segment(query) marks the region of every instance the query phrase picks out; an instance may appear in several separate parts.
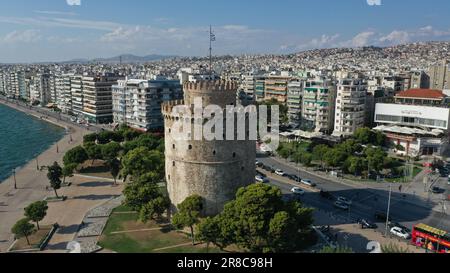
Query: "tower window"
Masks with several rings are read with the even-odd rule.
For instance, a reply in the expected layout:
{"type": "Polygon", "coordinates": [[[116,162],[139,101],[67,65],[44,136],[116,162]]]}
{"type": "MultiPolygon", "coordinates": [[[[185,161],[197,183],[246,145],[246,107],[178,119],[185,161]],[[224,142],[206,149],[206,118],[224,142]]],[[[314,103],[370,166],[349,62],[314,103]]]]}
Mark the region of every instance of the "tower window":
{"type": "Polygon", "coordinates": [[[173,145],[173,149],[176,149],[176,147],[174,143],[173,145]]]}
{"type": "Polygon", "coordinates": [[[192,150],[193,146],[192,148],[192,145],[189,145],[188,148],[190,150],[192,150]]]}
{"type": "Polygon", "coordinates": [[[213,154],[214,155],[216,155],[216,151],[214,149],[213,154]]]}
{"type": "Polygon", "coordinates": [[[233,158],[236,158],[236,153],[234,151],[233,156],[233,158]]]}
{"type": "Polygon", "coordinates": [[[173,162],[173,166],[174,168],[176,164],[174,160],[173,162]]]}

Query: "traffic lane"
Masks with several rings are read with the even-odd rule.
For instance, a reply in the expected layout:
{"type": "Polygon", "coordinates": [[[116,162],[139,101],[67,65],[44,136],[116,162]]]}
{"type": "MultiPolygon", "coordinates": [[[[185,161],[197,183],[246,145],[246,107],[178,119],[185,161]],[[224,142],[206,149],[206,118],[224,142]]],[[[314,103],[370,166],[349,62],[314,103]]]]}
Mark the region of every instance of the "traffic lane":
{"type": "MultiPolygon", "coordinates": [[[[317,183],[317,187],[326,191],[332,192],[337,196],[343,196],[354,201],[355,206],[361,206],[363,211],[372,211],[372,215],[377,211],[387,211],[387,207],[389,198],[389,191],[382,189],[378,189],[356,188],[341,184],[331,180],[327,180],[317,176],[304,172],[289,165],[281,163],[269,157],[261,157],[257,160],[266,165],[283,170],[287,173],[296,174],[303,178],[309,179],[317,183]]],[[[431,216],[432,210],[422,207],[427,204],[416,196],[410,195],[406,195],[410,202],[404,202],[406,201],[402,193],[393,191],[391,200],[392,204],[401,204],[398,210],[391,215],[398,216],[403,215],[402,219],[407,222],[421,222],[431,216]],[[421,204],[422,206],[416,205],[421,204]]]]}

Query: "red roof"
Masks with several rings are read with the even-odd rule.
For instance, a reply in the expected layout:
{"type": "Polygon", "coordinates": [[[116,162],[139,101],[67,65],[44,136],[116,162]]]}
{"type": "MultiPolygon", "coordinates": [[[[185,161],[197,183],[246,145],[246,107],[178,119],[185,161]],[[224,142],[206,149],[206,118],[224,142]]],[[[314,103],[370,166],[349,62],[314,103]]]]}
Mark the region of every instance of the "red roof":
{"type": "Polygon", "coordinates": [[[409,98],[419,98],[438,99],[442,99],[446,97],[441,90],[429,89],[411,89],[409,90],[403,91],[397,94],[396,97],[409,98]]]}

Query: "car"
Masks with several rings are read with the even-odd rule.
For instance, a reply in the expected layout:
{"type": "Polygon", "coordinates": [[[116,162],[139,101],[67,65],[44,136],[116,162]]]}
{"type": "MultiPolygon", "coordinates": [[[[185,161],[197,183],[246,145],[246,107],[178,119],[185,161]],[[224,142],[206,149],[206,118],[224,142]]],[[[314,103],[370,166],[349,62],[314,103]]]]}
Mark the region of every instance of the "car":
{"type": "Polygon", "coordinates": [[[360,224],[362,229],[376,229],[379,227],[376,224],[369,221],[365,219],[360,219],[359,221],[358,219],[358,224],[360,224]]]}
{"type": "Polygon", "coordinates": [[[439,187],[433,187],[431,190],[432,193],[437,194],[441,194],[445,193],[446,190],[439,187]]]}
{"type": "Polygon", "coordinates": [[[304,195],[305,193],[306,192],[302,189],[297,187],[295,187],[291,189],[291,192],[296,195],[304,195]]]}
{"type": "Polygon", "coordinates": [[[342,202],[338,201],[337,200],[334,204],[335,207],[340,209],[343,210],[348,210],[351,208],[348,205],[342,202]]]}
{"type": "Polygon", "coordinates": [[[409,233],[410,231],[411,233],[410,229],[409,229],[403,225],[397,222],[389,222],[388,225],[389,228],[391,229],[395,227],[397,227],[409,233]]]}
{"type": "Polygon", "coordinates": [[[407,240],[411,238],[411,235],[406,231],[399,227],[394,227],[390,230],[391,234],[392,234],[396,236],[407,240]]]}
{"type": "Polygon", "coordinates": [[[317,185],[315,183],[308,179],[301,179],[301,183],[308,186],[312,187],[316,187],[317,185]]]}
{"type": "Polygon", "coordinates": [[[265,178],[261,176],[257,175],[256,177],[255,175],[255,181],[259,183],[265,183],[265,178]]]}
{"type": "Polygon", "coordinates": [[[329,200],[333,200],[334,198],[334,197],[331,193],[327,191],[321,190],[320,192],[320,196],[323,198],[325,198],[329,200]]]}
{"type": "Polygon", "coordinates": [[[264,164],[258,161],[256,161],[255,164],[255,166],[260,167],[264,166],[262,165],[264,164]]]}
{"type": "Polygon", "coordinates": [[[337,201],[344,203],[349,206],[353,205],[352,204],[352,201],[344,197],[341,196],[337,198],[337,201]]]}
{"type": "Polygon", "coordinates": [[[285,176],[285,174],[282,170],[278,169],[276,171],[275,169],[275,174],[279,176],[285,176]]]}
{"type": "MultiPolygon", "coordinates": [[[[382,221],[387,221],[387,217],[386,213],[382,212],[376,212],[375,215],[375,219],[382,221]]],[[[391,217],[389,217],[389,222],[391,219],[391,217]]]]}
{"type": "Polygon", "coordinates": [[[296,175],[292,175],[292,180],[299,183],[301,182],[301,178],[300,177],[296,175]]]}

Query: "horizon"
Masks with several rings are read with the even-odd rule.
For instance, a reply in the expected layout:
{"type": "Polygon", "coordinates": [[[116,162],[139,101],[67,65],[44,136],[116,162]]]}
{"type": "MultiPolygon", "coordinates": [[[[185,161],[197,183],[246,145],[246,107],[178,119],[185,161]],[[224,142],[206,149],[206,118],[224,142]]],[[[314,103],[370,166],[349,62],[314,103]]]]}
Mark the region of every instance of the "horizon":
{"type": "Polygon", "coordinates": [[[450,9],[450,2],[435,0],[432,5],[414,0],[405,5],[401,1],[385,0],[351,0],[337,3],[329,0],[311,1],[300,1],[286,0],[281,3],[265,2],[261,6],[250,1],[243,3],[236,1],[208,1],[202,0],[187,3],[179,0],[170,0],[172,8],[168,8],[167,1],[157,0],[149,2],[112,0],[106,6],[98,1],[84,0],[33,1],[29,0],[19,0],[0,3],[0,63],[24,63],[63,62],[75,59],[109,58],[123,54],[131,54],[136,56],[163,55],[186,57],[199,57],[208,55],[209,25],[213,25],[217,40],[214,44],[214,56],[268,54],[283,55],[315,49],[344,48],[355,48],[369,46],[385,47],[417,42],[450,40],[450,26],[445,13],[450,9]],[[387,21],[380,18],[393,18],[387,21]]]}

